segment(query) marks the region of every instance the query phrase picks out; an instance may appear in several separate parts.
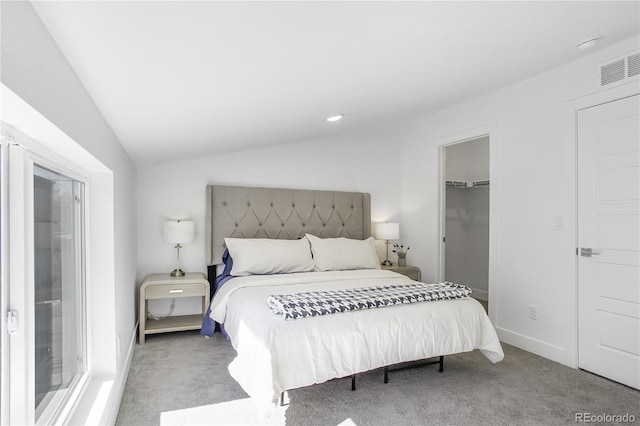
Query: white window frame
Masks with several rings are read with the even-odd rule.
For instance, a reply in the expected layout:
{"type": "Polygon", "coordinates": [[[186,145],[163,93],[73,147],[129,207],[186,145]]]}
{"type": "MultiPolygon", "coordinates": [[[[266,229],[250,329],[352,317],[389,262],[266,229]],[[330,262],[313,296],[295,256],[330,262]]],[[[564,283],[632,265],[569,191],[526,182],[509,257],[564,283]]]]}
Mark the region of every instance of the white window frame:
{"type": "MultiPolygon", "coordinates": [[[[87,277],[86,270],[87,242],[86,223],[88,219],[86,204],[82,211],[83,228],[82,232],[81,257],[82,266],[81,305],[79,313],[81,317],[81,333],[82,345],[81,352],[83,371],[70,383],[68,392],[63,395],[59,392],[55,394],[41,414],[35,418],[35,425],[45,425],[59,423],[67,419],[73,408],[74,402],[82,391],[88,379],[87,350],[87,304],[86,295],[87,277]]],[[[34,164],[73,179],[84,184],[83,204],[87,203],[90,190],[90,183],[85,170],[73,165],[73,169],[63,166],[56,162],[35,153],[28,152],[29,162],[28,166],[31,179],[30,185],[33,189],[34,164]]],[[[35,310],[32,299],[28,303],[29,309],[35,310]]],[[[30,211],[33,212],[33,200],[30,196],[30,211]]],[[[32,246],[34,239],[30,238],[29,241],[32,246]]],[[[32,249],[28,249],[28,253],[32,254],[32,249]]]]}
{"type": "MultiPolygon", "coordinates": [[[[33,169],[35,164],[67,176],[84,184],[85,192],[83,219],[86,228],[91,187],[87,171],[41,146],[37,142],[4,124],[2,131],[8,140],[3,151],[3,157],[7,157],[9,182],[7,188],[5,179],[2,184],[10,199],[7,234],[9,241],[9,251],[12,255],[8,269],[8,288],[9,296],[4,304],[9,309],[17,311],[19,316],[19,328],[17,333],[11,335],[6,342],[8,351],[3,367],[11,366],[6,387],[2,389],[8,391],[2,402],[9,401],[8,423],[13,424],[61,424],[66,422],[89,377],[88,371],[87,330],[86,269],[83,281],[83,298],[81,312],[83,320],[82,331],[83,349],[82,347],[83,371],[72,383],[67,394],[54,397],[49,406],[36,418],[35,404],[34,337],[34,282],[33,259],[34,252],[33,233],[33,169]],[[21,287],[24,291],[15,291],[21,287]],[[25,375],[17,378],[16,374],[25,375]],[[12,283],[16,284],[12,289],[12,283]]],[[[84,258],[87,258],[88,238],[86,231],[83,236],[84,258]]]]}

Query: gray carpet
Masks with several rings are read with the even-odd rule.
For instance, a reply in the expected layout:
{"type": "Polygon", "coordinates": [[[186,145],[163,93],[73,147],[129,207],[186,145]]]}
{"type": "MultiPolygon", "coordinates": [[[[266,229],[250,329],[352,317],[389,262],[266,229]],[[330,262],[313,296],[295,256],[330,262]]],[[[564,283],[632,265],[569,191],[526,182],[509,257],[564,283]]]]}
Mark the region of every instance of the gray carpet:
{"type": "MultiPolygon", "coordinates": [[[[288,392],[289,404],[267,419],[267,423],[294,425],[482,425],[575,424],[575,412],[586,412],[596,414],[632,414],[640,423],[640,392],[583,371],[572,369],[508,345],[503,345],[505,359],[500,363],[493,365],[479,351],[446,357],[444,373],[439,373],[436,365],[390,373],[390,383],[384,384],[381,370],[358,375],[357,392],[350,391],[350,379],[338,379],[322,384],[288,392]]],[[[236,353],[228,342],[218,334],[213,338],[206,340],[193,331],[150,336],[144,346],[137,345],[117,420],[118,425],[224,424],[256,424],[258,418],[246,394],[230,376],[226,368],[236,353]]]]}

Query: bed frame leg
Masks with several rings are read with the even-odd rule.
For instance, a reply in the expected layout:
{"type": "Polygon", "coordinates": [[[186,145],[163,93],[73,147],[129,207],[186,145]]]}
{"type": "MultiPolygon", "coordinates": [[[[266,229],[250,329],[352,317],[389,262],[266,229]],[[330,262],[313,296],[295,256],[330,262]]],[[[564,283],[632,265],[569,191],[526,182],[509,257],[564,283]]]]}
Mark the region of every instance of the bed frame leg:
{"type": "Polygon", "coordinates": [[[352,381],[351,384],[351,390],[354,391],[356,390],[356,376],[355,374],[351,376],[352,381]]]}
{"type": "MultiPolygon", "coordinates": [[[[393,368],[391,371],[396,371],[401,370],[428,365],[432,365],[437,364],[439,365],[439,371],[441,374],[444,370],[444,356],[439,356],[438,361],[432,360],[425,363],[417,364],[412,364],[393,368]]],[[[388,383],[389,366],[384,366],[384,384],[388,383]]]]}

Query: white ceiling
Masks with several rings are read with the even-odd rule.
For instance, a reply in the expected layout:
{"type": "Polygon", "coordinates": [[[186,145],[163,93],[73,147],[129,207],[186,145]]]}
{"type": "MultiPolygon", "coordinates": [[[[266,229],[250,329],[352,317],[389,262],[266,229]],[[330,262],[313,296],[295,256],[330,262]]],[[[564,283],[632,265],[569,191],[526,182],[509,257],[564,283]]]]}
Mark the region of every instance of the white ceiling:
{"type": "Polygon", "coordinates": [[[323,138],[369,128],[388,127],[420,111],[434,110],[493,90],[586,55],[575,48],[577,42],[595,35],[603,37],[598,49],[640,33],[640,1],[503,2],[216,2],[198,1],[46,2],[31,2],[44,23],[120,141],[138,165],[323,138]],[[347,113],[342,121],[330,124],[323,119],[335,113],[347,113]]]}

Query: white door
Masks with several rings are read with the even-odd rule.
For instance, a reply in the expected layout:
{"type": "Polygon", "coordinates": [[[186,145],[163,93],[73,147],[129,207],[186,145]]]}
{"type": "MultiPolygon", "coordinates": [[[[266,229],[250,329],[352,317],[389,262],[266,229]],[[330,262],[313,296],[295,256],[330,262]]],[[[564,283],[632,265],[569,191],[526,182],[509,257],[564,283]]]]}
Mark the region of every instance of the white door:
{"type": "Polygon", "coordinates": [[[581,110],[578,114],[578,205],[579,367],[640,390],[640,218],[639,214],[640,192],[640,95],[581,110]]]}

